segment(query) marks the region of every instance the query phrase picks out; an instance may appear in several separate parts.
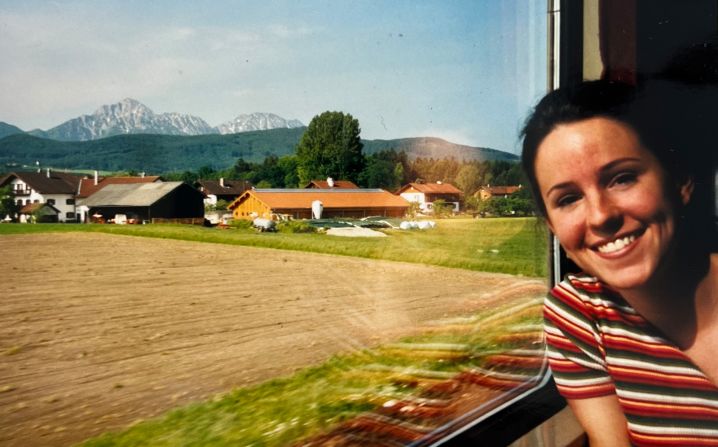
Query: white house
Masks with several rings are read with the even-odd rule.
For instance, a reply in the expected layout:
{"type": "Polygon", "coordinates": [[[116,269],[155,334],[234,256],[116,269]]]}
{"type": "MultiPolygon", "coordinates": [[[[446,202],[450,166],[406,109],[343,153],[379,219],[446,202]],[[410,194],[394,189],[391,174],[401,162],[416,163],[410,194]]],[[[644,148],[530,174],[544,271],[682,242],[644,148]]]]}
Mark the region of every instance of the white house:
{"type": "MultiPolygon", "coordinates": [[[[52,216],[45,216],[50,220],[61,222],[77,222],[76,202],[75,198],[81,177],[76,175],[52,171],[48,169],[44,172],[13,172],[0,179],[0,188],[10,185],[12,196],[19,208],[23,208],[27,205],[45,203],[52,206],[48,210],[55,210],[56,218],[52,216]]],[[[19,220],[22,217],[18,214],[17,216],[10,216],[19,220]]]]}
{"type": "Polygon", "coordinates": [[[459,212],[462,193],[458,188],[448,183],[439,182],[433,183],[422,183],[414,182],[406,185],[399,189],[396,193],[409,202],[418,203],[419,207],[422,212],[429,213],[433,212],[433,201],[442,200],[448,205],[452,206],[453,212],[459,212]]]}

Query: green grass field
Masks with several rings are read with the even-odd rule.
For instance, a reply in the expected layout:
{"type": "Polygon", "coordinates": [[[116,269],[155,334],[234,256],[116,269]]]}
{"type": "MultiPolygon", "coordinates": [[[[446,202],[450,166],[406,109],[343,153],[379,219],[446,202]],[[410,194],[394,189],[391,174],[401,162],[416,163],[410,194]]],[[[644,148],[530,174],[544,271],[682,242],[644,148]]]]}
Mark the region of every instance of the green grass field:
{"type": "Polygon", "coordinates": [[[0,224],[0,235],[21,233],[83,231],[227,244],[283,249],[417,263],[481,271],[514,274],[537,277],[545,277],[547,269],[547,238],[545,228],[534,218],[458,219],[438,219],[436,228],[425,230],[384,230],[391,237],[383,238],[347,238],[318,234],[258,233],[253,230],[206,228],[197,226],[179,225],[137,225],[65,224],[0,224]]]}

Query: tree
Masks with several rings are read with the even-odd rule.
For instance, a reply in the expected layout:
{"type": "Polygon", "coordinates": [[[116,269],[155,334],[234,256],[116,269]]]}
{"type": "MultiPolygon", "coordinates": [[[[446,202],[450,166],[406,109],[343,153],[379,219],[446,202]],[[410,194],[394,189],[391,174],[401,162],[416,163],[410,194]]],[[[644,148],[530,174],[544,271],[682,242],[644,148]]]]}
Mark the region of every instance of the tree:
{"type": "Polygon", "coordinates": [[[448,215],[450,215],[453,209],[453,206],[442,199],[438,199],[433,202],[432,206],[432,210],[435,217],[445,217],[448,215]]]}
{"type": "Polygon", "coordinates": [[[316,179],[322,179],[328,177],[339,179],[345,179],[357,182],[364,165],[364,158],[362,152],[363,144],[361,143],[359,122],[349,114],[327,111],[313,118],[298,144],[296,153],[298,165],[298,174],[301,184],[316,179]]]}
{"type": "Polygon", "coordinates": [[[402,184],[404,171],[398,155],[393,149],[378,152],[367,157],[365,166],[359,177],[359,184],[368,188],[381,188],[389,190],[395,190],[402,184]]]}
{"type": "Polygon", "coordinates": [[[197,177],[200,179],[214,179],[216,176],[216,170],[210,166],[206,165],[201,167],[200,167],[197,172],[197,177]]]}
{"type": "Polygon", "coordinates": [[[482,176],[479,167],[475,164],[464,164],[460,169],[456,177],[456,186],[464,193],[465,197],[469,197],[478,190],[482,182],[482,176]]]}
{"type": "Polygon", "coordinates": [[[253,180],[258,183],[263,182],[270,184],[270,187],[275,187],[279,188],[284,186],[285,173],[279,163],[279,158],[275,155],[270,155],[265,158],[262,164],[257,166],[255,171],[256,173],[253,180]]]}
{"type": "Polygon", "coordinates": [[[14,219],[16,214],[20,207],[16,204],[13,196],[11,186],[7,184],[7,186],[0,188],[0,219],[4,219],[6,216],[10,216],[11,219],[14,219]]]}
{"type": "Polygon", "coordinates": [[[287,155],[280,158],[278,164],[284,173],[284,177],[283,182],[284,186],[290,188],[294,188],[301,185],[300,184],[299,178],[297,173],[298,165],[296,156],[291,155],[287,155]]]}

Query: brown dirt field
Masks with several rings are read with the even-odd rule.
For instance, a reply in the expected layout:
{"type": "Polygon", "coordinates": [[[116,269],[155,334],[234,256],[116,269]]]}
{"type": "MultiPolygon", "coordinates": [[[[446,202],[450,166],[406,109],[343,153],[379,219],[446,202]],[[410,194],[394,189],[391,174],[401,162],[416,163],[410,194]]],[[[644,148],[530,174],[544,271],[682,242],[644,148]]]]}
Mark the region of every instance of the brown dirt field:
{"type": "Polygon", "coordinates": [[[4,291],[0,306],[0,446],[68,445],[161,414],[168,409],[291,372],[322,361],[333,354],[392,340],[419,324],[451,315],[467,313],[514,297],[541,293],[545,286],[538,280],[420,265],[286,251],[100,234],[65,233],[0,236],[0,282],[4,291]]]}

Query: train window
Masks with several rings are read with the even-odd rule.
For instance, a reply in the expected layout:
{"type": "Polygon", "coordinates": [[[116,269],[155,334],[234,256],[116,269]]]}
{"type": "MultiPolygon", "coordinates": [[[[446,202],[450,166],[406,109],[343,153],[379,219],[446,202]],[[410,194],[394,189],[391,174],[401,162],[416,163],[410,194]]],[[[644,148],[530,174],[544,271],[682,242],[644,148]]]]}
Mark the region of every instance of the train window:
{"type": "MultiPolygon", "coordinates": [[[[533,104],[558,81],[552,63],[558,56],[560,20],[554,2],[503,0],[499,2],[290,2],[166,7],[119,4],[95,13],[70,5],[59,15],[57,5],[9,6],[1,49],[16,51],[31,59],[45,54],[61,80],[110,79],[108,83],[82,82],[73,90],[56,84],[57,98],[81,91],[84,105],[90,92],[98,96],[145,94],[168,109],[204,109],[218,122],[218,109],[233,113],[270,108],[308,124],[327,110],[338,110],[359,121],[368,170],[349,174],[361,189],[407,191],[406,219],[374,204],[363,210],[324,207],[324,234],[303,234],[305,212],[281,207],[271,212],[288,231],[258,233],[239,224],[213,227],[195,238],[228,245],[169,240],[195,237],[173,226],[166,230],[120,225],[105,231],[161,238],[151,241],[79,230],[84,234],[37,233],[0,238],[4,258],[23,258],[24,269],[0,269],[1,283],[11,285],[2,304],[0,338],[0,439],[11,444],[162,445],[462,445],[470,439],[485,445],[507,445],[564,406],[552,388],[543,352],[542,301],[550,282],[548,232],[534,215],[517,162],[520,126],[533,104]],[[346,238],[331,235],[349,225],[364,237],[346,238]],[[26,36],[26,23],[38,27],[37,39],[26,36]],[[50,258],[40,245],[52,245],[57,257],[50,258]],[[76,28],[54,18],[74,17],[76,28]],[[64,72],[60,58],[74,62],[64,72]]],[[[278,134],[271,142],[255,140],[233,153],[235,169],[253,164],[265,173],[247,193],[257,200],[325,178],[303,178],[301,170],[269,177],[292,163],[269,151],[291,134],[278,134]],[[243,160],[255,152],[267,155],[260,160],[243,160]]],[[[166,162],[166,174],[175,174],[177,158],[146,152],[138,156],[142,163],[166,162]]],[[[147,118],[154,113],[126,99],[115,109],[136,108],[133,119],[147,118]]],[[[237,222],[264,212],[234,204],[237,222]]],[[[209,159],[197,170],[207,175],[229,168],[209,159]]],[[[7,73],[21,86],[23,67],[10,65],[7,73]]],[[[110,207],[98,208],[93,217],[109,220],[110,207]]],[[[214,150],[215,139],[191,147],[214,150]]],[[[343,187],[334,195],[359,196],[343,187]]]]}

